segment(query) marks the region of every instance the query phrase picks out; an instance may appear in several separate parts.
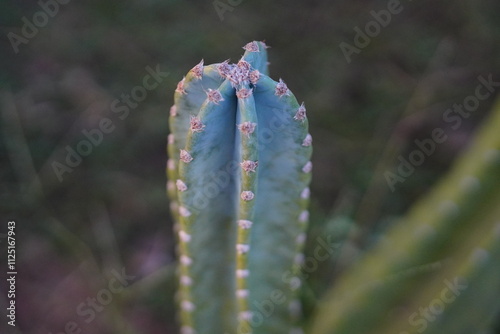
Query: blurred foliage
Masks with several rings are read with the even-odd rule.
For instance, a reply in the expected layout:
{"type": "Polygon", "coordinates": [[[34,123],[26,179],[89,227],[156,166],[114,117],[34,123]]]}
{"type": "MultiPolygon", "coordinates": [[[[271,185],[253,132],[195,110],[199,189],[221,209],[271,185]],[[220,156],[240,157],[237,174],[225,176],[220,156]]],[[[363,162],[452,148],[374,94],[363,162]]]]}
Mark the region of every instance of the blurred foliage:
{"type": "MultiPolygon", "coordinates": [[[[500,77],[500,41],[499,2],[494,0],[472,0],[402,1],[403,10],[348,64],[339,47],[340,42],[353,43],[355,26],[362,27],[373,19],[369,11],[387,9],[387,1],[262,1],[243,1],[220,20],[211,1],[150,0],[70,1],[15,54],[7,36],[11,32],[21,34],[23,16],[31,21],[40,8],[38,1],[2,0],[0,14],[0,64],[1,113],[0,122],[0,214],[3,234],[8,220],[17,221],[19,283],[18,304],[18,324],[23,333],[60,333],[69,321],[75,321],[87,333],[175,333],[172,269],[174,241],[165,190],[165,150],[168,110],[173,101],[173,89],[184,73],[204,57],[207,63],[219,62],[228,53],[234,61],[244,53],[232,51],[252,40],[263,40],[274,49],[270,56],[272,77],[284,77],[297,98],[306,102],[314,141],[311,241],[332,227],[324,222],[333,214],[346,216],[356,222],[338,260],[310,274],[309,299],[315,301],[346,267],[419,198],[449,169],[456,156],[465,149],[478,125],[491,108],[493,97],[486,100],[457,130],[447,132],[448,138],[407,180],[391,192],[382,174],[398,167],[398,155],[406,156],[416,148],[413,140],[428,138],[435,127],[443,127],[443,112],[474,92],[478,75],[500,77]],[[77,167],[59,182],[52,168],[53,161],[64,162],[67,145],[74,147],[85,138],[81,131],[95,129],[102,118],[110,118],[116,127],[77,167]],[[89,323],[75,313],[76,307],[108,284],[112,268],[137,276],[127,293],[121,294],[89,323]],[[111,109],[112,102],[142,83],[147,65],[170,73],[123,121],[111,109]]],[[[0,304],[3,308],[8,299],[2,293],[0,304]]],[[[1,243],[2,259],[7,251],[1,243]]]]}

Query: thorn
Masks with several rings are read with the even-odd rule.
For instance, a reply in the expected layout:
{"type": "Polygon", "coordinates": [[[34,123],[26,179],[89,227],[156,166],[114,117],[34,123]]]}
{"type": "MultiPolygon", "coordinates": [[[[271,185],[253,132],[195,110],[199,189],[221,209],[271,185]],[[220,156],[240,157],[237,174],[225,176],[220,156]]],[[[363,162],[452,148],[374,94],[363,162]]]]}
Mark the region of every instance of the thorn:
{"type": "Polygon", "coordinates": [[[258,167],[258,161],[254,161],[246,160],[241,163],[240,164],[242,168],[247,174],[251,172],[255,172],[257,167],[258,167]]]}
{"type": "Polygon", "coordinates": [[[256,123],[248,122],[244,122],[238,125],[237,126],[240,132],[248,136],[249,137],[255,130],[257,124],[256,123]]]}
{"type": "Polygon", "coordinates": [[[172,145],[172,143],[173,145],[175,141],[175,137],[174,134],[169,134],[167,138],[168,138],[168,144],[172,145]]]}
{"type": "Polygon", "coordinates": [[[302,146],[307,147],[311,146],[312,144],[312,136],[309,134],[308,133],[303,141],[302,146]]]}
{"type": "Polygon", "coordinates": [[[240,312],[238,315],[239,320],[251,321],[253,314],[251,311],[242,311],[244,312],[240,312]]]}
{"type": "Polygon", "coordinates": [[[193,159],[191,155],[185,150],[181,149],[180,152],[180,160],[184,162],[184,163],[188,163],[192,161],[193,159]]]}
{"type": "Polygon", "coordinates": [[[192,132],[201,132],[204,130],[205,126],[201,121],[199,117],[195,116],[191,116],[190,121],[190,128],[192,132]]]}
{"type": "Polygon", "coordinates": [[[183,326],[182,328],[181,326],[180,333],[183,334],[196,334],[196,332],[192,327],[188,326],[183,326]]]}
{"type": "Polygon", "coordinates": [[[168,159],[167,162],[167,168],[170,170],[175,170],[176,168],[176,164],[174,160],[172,159],[168,159]]]}
{"type": "Polygon", "coordinates": [[[198,64],[191,69],[191,70],[197,79],[202,79],[203,74],[203,70],[204,60],[202,59],[198,64]]]}
{"type": "Polygon", "coordinates": [[[192,214],[191,213],[188,209],[183,206],[180,206],[179,209],[179,214],[183,217],[188,217],[192,214]]]}
{"type": "Polygon", "coordinates": [[[181,285],[187,286],[191,286],[192,284],[192,279],[188,276],[184,275],[180,277],[180,281],[181,285]]]}
{"type": "Polygon", "coordinates": [[[183,77],[183,78],[177,85],[177,87],[175,91],[179,93],[184,95],[185,93],[186,95],[186,91],[184,89],[185,77],[183,77]]]}
{"type": "Polygon", "coordinates": [[[240,289],[236,291],[236,296],[239,298],[247,298],[249,294],[249,291],[246,289],[240,289]]]}
{"type": "MultiPolygon", "coordinates": [[[[243,48],[244,49],[249,52],[259,52],[259,47],[257,43],[258,42],[253,41],[246,44],[243,48]]],[[[263,43],[262,41],[261,43],[263,43]]],[[[265,47],[265,44],[264,45],[265,47]]]]}
{"type": "Polygon", "coordinates": [[[242,58],[238,61],[237,66],[242,72],[242,74],[244,74],[248,75],[251,69],[251,65],[247,61],[242,58]]]}
{"type": "Polygon", "coordinates": [[[236,277],[239,278],[246,278],[248,277],[250,272],[248,271],[250,270],[244,269],[237,269],[236,272],[236,277]]]}
{"type": "Polygon", "coordinates": [[[306,188],[305,187],[301,193],[300,197],[303,199],[308,199],[310,196],[310,189],[311,188],[307,187],[306,188]]]}
{"type": "Polygon", "coordinates": [[[185,255],[181,255],[180,257],[180,261],[182,265],[188,266],[192,264],[192,259],[189,257],[185,255]]]}
{"type": "Polygon", "coordinates": [[[300,244],[304,244],[305,240],[306,242],[307,237],[305,233],[303,233],[299,234],[296,238],[296,243],[300,244]]]}
{"type": "Polygon", "coordinates": [[[250,201],[254,199],[254,193],[251,191],[243,191],[240,196],[242,200],[246,201],[250,201]]]}
{"type": "Polygon", "coordinates": [[[255,86],[260,78],[260,72],[258,70],[254,70],[249,73],[249,78],[250,82],[255,86]]]}
{"type": "Polygon", "coordinates": [[[180,230],[178,234],[179,235],[179,239],[184,242],[190,242],[191,238],[191,235],[182,230],[180,230]]]}
{"type": "Polygon", "coordinates": [[[305,173],[310,173],[312,170],[312,162],[310,161],[308,161],[301,170],[305,173]]]}
{"type": "Polygon", "coordinates": [[[245,99],[251,96],[253,92],[253,90],[252,89],[240,88],[242,89],[238,90],[236,94],[239,99],[245,99]]]}
{"type": "Polygon", "coordinates": [[[266,49],[271,48],[271,47],[266,44],[265,41],[266,40],[262,41],[259,43],[263,46],[262,47],[266,49]]]}
{"type": "Polygon", "coordinates": [[[278,95],[276,96],[281,97],[285,95],[289,96],[290,94],[290,92],[287,86],[280,77],[278,84],[276,86],[275,91],[275,95],[278,95]]]}
{"type": "Polygon", "coordinates": [[[222,101],[224,101],[224,99],[220,93],[220,91],[216,89],[217,90],[208,89],[207,95],[210,102],[217,104],[222,101]]]}
{"type": "Polygon", "coordinates": [[[238,253],[239,254],[243,254],[247,253],[250,249],[250,246],[246,244],[238,244],[236,245],[236,249],[238,253]]]}
{"type": "Polygon", "coordinates": [[[170,116],[174,117],[177,116],[177,109],[176,105],[172,105],[170,109],[170,116]]]}
{"type": "Polygon", "coordinates": [[[167,190],[169,191],[173,191],[175,189],[175,185],[174,182],[169,180],[168,182],[167,180],[167,190]]]}
{"type": "Polygon", "coordinates": [[[188,188],[184,182],[182,180],[178,179],[176,182],[177,189],[181,192],[183,192],[187,190],[188,188]]]}
{"type": "Polygon", "coordinates": [[[181,306],[182,310],[189,312],[190,312],[194,311],[195,307],[195,306],[192,302],[185,300],[181,302],[181,306]]]}
{"type": "Polygon", "coordinates": [[[301,105],[299,108],[296,113],[294,117],[295,120],[300,121],[304,121],[306,117],[306,109],[303,101],[301,105]]]}
{"type": "Polygon", "coordinates": [[[235,65],[230,65],[229,62],[229,60],[226,60],[218,65],[217,68],[219,75],[224,78],[228,78],[232,70],[232,67],[235,65]]]}
{"type": "Polygon", "coordinates": [[[304,263],[305,257],[303,253],[299,253],[295,256],[294,260],[295,264],[300,265],[304,263]]]}
{"type": "Polygon", "coordinates": [[[305,210],[301,212],[299,216],[299,222],[303,223],[307,223],[307,222],[309,219],[309,211],[305,210]]]}
{"type": "Polygon", "coordinates": [[[240,228],[245,230],[250,229],[253,223],[252,221],[248,220],[238,220],[238,224],[240,228]]]}

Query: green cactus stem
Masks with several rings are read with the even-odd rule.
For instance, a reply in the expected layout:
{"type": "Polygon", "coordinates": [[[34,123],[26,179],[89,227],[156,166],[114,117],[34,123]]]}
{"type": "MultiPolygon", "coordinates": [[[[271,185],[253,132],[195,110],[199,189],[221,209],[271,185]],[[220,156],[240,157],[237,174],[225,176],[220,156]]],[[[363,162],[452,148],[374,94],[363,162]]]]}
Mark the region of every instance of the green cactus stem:
{"type": "Polygon", "coordinates": [[[268,77],[266,47],[265,43],[253,41],[247,44],[242,58],[234,65],[227,61],[217,64],[204,66],[203,61],[196,65],[177,86],[169,120],[171,133],[168,140],[167,187],[178,236],[180,321],[182,334],[197,333],[209,334],[234,333],[299,333],[299,329],[293,327],[291,310],[298,309],[297,293],[292,290],[298,287],[299,267],[308,219],[309,184],[311,177],[312,138],[309,133],[305,106],[299,104],[282,79],[277,82],[268,77]],[[294,284],[283,274],[294,272],[294,284]]]}

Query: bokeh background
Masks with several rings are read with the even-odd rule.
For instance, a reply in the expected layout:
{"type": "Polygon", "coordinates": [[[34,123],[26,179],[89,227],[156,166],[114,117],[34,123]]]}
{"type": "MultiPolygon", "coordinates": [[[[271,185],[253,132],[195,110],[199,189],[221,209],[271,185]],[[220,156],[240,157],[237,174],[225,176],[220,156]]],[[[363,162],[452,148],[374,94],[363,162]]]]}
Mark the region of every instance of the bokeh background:
{"type": "MultiPolygon", "coordinates": [[[[500,1],[448,0],[401,1],[402,11],[348,62],[339,46],[343,41],[354,46],[355,28],[374,20],[369,11],[386,9],[388,1],[322,1],[260,0],[222,1],[228,10],[218,13],[212,1],[150,0],[74,0],[61,5],[38,31],[18,45],[17,54],[8,34],[23,36],[23,17],[32,22],[35,14],[43,10],[37,1],[1,0],[0,5],[0,259],[0,308],[6,310],[6,245],[7,221],[16,221],[17,261],[17,320],[19,333],[46,334],[82,329],[82,333],[176,333],[175,313],[174,240],[165,189],[166,140],[168,133],[168,113],[176,83],[203,58],[206,64],[237,59],[244,53],[241,47],[251,40],[265,40],[269,47],[271,77],[284,79],[299,100],[306,102],[314,142],[311,237],[333,227],[324,224],[332,214],[343,214],[356,224],[340,257],[325,264],[308,279],[318,299],[342,269],[366,249],[382,230],[402,214],[446,172],[471,139],[480,122],[488,115],[495,98],[490,96],[456,131],[446,133],[449,137],[409,178],[391,191],[384,178],[384,172],[397,168],[399,154],[406,157],[415,147],[414,140],[428,138],[433,129],[441,125],[444,111],[474,92],[478,75],[500,77],[500,1]],[[85,137],[82,131],[96,129],[103,118],[110,118],[115,127],[80,163],[59,180],[54,171],[54,162],[64,163],[68,145],[74,149],[85,137]],[[113,101],[141,86],[148,67],[166,72],[157,86],[122,119],[112,109],[113,101]],[[104,298],[115,273],[124,271],[131,277],[125,289],[112,295],[108,305],[89,306],[93,298],[104,298]],[[83,316],[76,312],[94,309],[83,316]]],[[[0,332],[14,333],[1,315],[0,332]]]]}

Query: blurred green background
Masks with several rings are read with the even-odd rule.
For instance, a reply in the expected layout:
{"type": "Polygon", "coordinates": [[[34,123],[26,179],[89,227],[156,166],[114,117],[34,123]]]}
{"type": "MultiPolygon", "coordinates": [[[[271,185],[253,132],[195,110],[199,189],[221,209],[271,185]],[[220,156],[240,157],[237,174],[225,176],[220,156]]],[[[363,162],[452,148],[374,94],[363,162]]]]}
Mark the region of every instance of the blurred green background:
{"type": "MultiPolygon", "coordinates": [[[[17,321],[19,332],[33,334],[57,333],[81,329],[83,333],[176,333],[174,294],[174,240],[165,189],[166,140],[168,133],[168,113],[176,84],[202,57],[207,65],[230,58],[234,62],[244,53],[241,47],[251,40],[265,40],[269,48],[271,77],[284,79],[299,101],[305,101],[314,140],[311,237],[325,231],[324,219],[334,213],[350,216],[357,223],[348,248],[336,264],[340,269],[365,248],[396,218],[400,216],[442,176],[467,145],[494,102],[494,93],[456,130],[447,130],[448,139],[405,181],[390,191],[383,173],[397,169],[399,155],[405,157],[416,148],[413,140],[429,138],[432,130],[443,125],[443,112],[474,92],[480,75],[500,78],[500,2],[493,0],[471,0],[401,1],[401,11],[348,62],[339,46],[343,42],[354,45],[355,27],[364,28],[373,18],[369,11],[387,9],[388,1],[233,1],[221,0],[227,10],[216,9],[212,1],[148,0],[70,1],[52,8],[55,14],[44,22],[42,4],[51,2],[0,0],[0,157],[1,309],[7,305],[5,272],[7,221],[16,221],[17,263],[17,321]],[[115,125],[77,166],[57,178],[53,162],[65,163],[68,146],[74,149],[85,139],[84,131],[96,130],[106,117],[115,125]],[[113,105],[143,83],[149,67],[167,73],[127,115],[115,112],[113,105]],[[123,291],[108,294],[109,285],[122,270],[131,277],[123,291]],[[32,37],[26,38],[25,19],[41,23],[32,37]],[[110,303],[93,307],[92,298],[98,298],[110,303]]],[[[320,296],[340,270],[329,263],[309,277],[309,282],[320,296]]],[[[2,315],[1,332],[14,333],[2,315]]]]}

